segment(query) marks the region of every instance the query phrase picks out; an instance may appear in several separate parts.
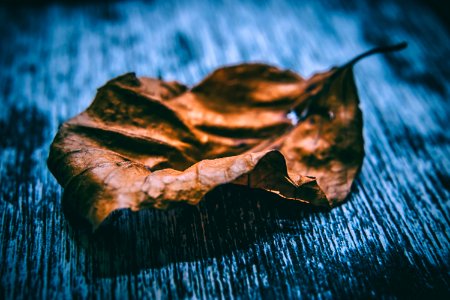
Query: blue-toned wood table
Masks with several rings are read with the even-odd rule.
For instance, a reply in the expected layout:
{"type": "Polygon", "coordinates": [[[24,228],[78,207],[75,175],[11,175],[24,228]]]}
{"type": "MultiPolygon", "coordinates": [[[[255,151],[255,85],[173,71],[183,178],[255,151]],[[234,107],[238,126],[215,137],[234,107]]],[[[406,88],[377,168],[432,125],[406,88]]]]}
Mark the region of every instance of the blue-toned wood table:
{"type": "Polygon", "coordinates": [[[354,298],[387,297],[450,298],[450,236],[449,217],[450,179],[450,44],[449,31],[442,13],[419,1],[328,1],[180,1],[46,2],[19,1],[19,6],[9,3],[0,6],[0,299],[136,298],[141,299],[168,298],[354,298]],[[367,58],[354,68],[364,116],[365,160],[351,195],[346,203],[328,212],[309,209],[262,192],[230,187],[216,189],[198,206],[185,206],[166,211],[117,212],[102,230],[93,236],[70,226],[61,211],[61,188],[46,167],[49,146],[61,123],[85,109],[94,97],[97,88],[113,77],[129,72],[183,82],[192,85],[219,66],[251,61],[260,61],[291,69],[305,76],[345,62],[355,55],[375,46],[406,40],[410,46],[401,52],[367,58]]]}

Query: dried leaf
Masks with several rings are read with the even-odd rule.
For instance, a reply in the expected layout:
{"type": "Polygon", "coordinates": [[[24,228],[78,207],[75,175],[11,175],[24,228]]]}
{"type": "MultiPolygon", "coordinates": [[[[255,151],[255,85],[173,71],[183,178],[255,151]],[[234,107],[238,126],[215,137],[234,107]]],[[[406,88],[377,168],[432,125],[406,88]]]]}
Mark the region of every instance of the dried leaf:
{"type": "Polygon", "coordinates": [[[63,206],[66,213],[88,221],[95,229],[113,210],[126,208],[136,211],[144,207],[165,208],[173,203],[184,202],[195,205],[211,190],[220,184],[231,183],[267,190],[282,197],[316,205],[331,207],[343,201],[349,193],[353,181],[362,164],[364,154],[362,130],[362,118],[352,68],[356,61],[369,54],[403,48],[404,44],[391,47],[374,49],[358,57],[344,66],[304,79],[295,73],[263,64],[244,64],[218,69],[191,90],[178,82],[167,82],[150,78],[137,78],[133,72],[116,78],[99,89],[93,102],[88,109],[62,125],[52,144],[48,162],[50,170],[64,188],[63,206]]]}

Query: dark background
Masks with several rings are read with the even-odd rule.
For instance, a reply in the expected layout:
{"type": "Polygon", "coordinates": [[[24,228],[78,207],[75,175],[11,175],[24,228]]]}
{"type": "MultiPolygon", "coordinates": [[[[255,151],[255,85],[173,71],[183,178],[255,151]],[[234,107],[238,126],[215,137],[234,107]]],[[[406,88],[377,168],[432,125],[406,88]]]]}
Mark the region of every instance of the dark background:
{"type": "Polygon", "coordinates": [[[100,1],[5,1],[0,7],[0,298],[157,298],[338,298],[407,297],[411,298],[450,297],[450,236],[449,219],[450,173],[449,94],[450,64],[449,13],[443,1],[331,1],[188,1],[115,1],[108,3],[100,1]],[[193,84],[220,65],[249,61],[261,61],[292,69],[306,76],[344,62],[368,48],[406,40],[410,46],[402,52],[368,58],[354,67],[364,115],[366,159],[348,202],[330,212],[318,211],[259,192],[230,187],[221,187],[209,194],[199,207],[180,207],[170,211],[119,212],[94,236],[69,226],[60,208],[61,189],[45,166],[49,146],[60,124],[86,108],[94,97],[97,88],[113,77],[130,72],[193,84]]]}

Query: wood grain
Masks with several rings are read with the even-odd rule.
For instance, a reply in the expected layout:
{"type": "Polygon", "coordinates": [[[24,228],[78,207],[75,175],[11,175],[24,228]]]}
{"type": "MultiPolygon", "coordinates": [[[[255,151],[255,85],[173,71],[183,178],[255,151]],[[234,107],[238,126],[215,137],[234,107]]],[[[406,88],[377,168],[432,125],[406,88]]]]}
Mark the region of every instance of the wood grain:
{"type": "Polygon", "coordinates": [[[14,7],[6,4],[0,8],[0,180],[0,299],[138,298],[275,298],[421,298],[450,296],[450,240],[449,236],[450,152],[449,116],[450,42],[448,30],[429,8],[418,2],[333,0],[329,1],[214,2],[126,1],[63,4],[57,1],[39,5],[14,7]],[[362,103],[366,156],[360,177],[348,202],[331,211],[317,211],[258,192],[254,193],[244,188],[215,189],[199,207],[182,207],[168,211],[117,212],[95,236],[69,226],[60,208],[61,189],[45,166],[49,145],[60,123],[85,109],[91,101],[97,88],[111,78],[130,71],[193,84],[219,66],[247,61],[261,61],[292,69],[306,76],[342,63],[354,55],[374,46],[393,43],[404,39],[411,45],[404,52],[369,58],[356,66],[355,75],[362,103]]]}

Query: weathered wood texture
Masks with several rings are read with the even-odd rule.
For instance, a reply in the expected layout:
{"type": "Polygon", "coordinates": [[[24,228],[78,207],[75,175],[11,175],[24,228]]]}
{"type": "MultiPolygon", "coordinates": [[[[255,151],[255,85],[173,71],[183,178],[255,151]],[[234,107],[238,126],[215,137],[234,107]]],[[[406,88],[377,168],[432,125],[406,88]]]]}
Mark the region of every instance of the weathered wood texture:
{"type": "Polygon", "coordinates": [[[398,296],[450,296],[450,242],[449,238],[450,152],[449,116],[450,43],[447,29],[428,7],[412,1],[333,1],[216,2],[131,2],[64,4],[54,2],[48,5],[13,7],[5,6],[0,9],[0,230],[1,298],[34,298],[55,299],[78,298],[229,298],[330,298],[398,296]],[[182,207],[169,211],[118,212],[95,237],[71,228],[60,210],[61,189],[45,166],[49,145],[61,122],[85,109],[99,87],[109,79],[129,71],[136,71],[138,75],[157,76],[193,84],[218,66],[245,61],[264,61],[308,75],[346,61],[354,55],[376,45],[391,43],[406,39],[410,46],[404,52],[369,58],[356,66],[355,73],[362,103],[367,156],[353,192],[348,202],[330,212],[316,211],[257,192],[237,188],[217,189],[198,207],[182,207]]]}

